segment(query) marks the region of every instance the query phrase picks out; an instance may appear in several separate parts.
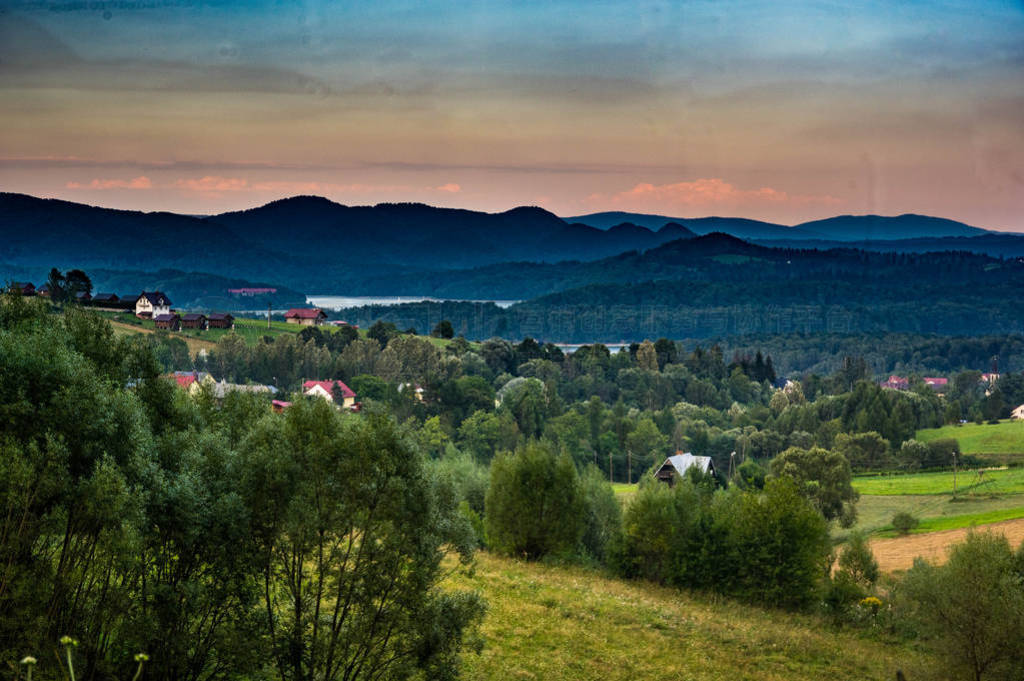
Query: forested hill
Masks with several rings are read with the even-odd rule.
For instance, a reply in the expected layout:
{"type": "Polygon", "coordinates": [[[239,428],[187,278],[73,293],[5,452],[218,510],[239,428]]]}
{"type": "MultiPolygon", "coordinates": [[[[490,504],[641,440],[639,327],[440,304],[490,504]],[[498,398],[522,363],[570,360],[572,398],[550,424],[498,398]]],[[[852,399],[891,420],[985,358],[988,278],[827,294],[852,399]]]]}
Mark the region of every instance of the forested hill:
{"type": "MultiPolygon", "coordinates": [[[[426,304],[344,311],[348,320],[363,324],[381,318],[404,327],[424,328],[448,317],[457,330],[474,339],[497,335],[513,338],[528,336],[558,342],[599,342],[638,341],[645,337],[704,338],[742,334],[900,332],[955,335],[1024,332],[1024,308],[1013,302],[1024,284],[1024,263],[964,252],[918,254],[869,252],[853,249],[814,250],[770,249],[724,235],[714,234],[677,242],[643,253],[631,253],[598,262],[487,268],[470,273],[471,282],[496,281],[492,289],[506,297],[512,286],[548,286],[552,292],[502,310],[493,305],[426,304]]],[[[447,273],[453,283],[462,273],[447,273]]]]}
{"type": "Polygon", "coordinates": [[[643,252],[631,251],[593,262],[531,263],[506,263],[467,270],[423,272],[408,275],[368,276],[355,284],[353,290],[367,295],[385,291],[430,290],[438,297],[476,299],[527,299],[560,292],[573,296],[572,290],[599,284],[610,285],[610,296],[635,295],[616,292],[615,287],[653,281],[722,282],[744,286],[751,282],[780,280],[794,283],[794,295],[814,298],[815,292],[800,282],[812,280],[847,281],[860,286],[867,282],[883,282],[896,289],[932,282],[942,286],[951,281],[949,271],[956,271],[955,279],[988,283],[1006,277],[1016,280],[1021,271],[1021,263],[963,251],[935,253],[885,253],[846,248],[824,250],[795,248],[771,248],[750,243],[725,234],[714,233],[686,240],[678,240],[643,252]]]}
{"type": "Polygon", "coordinates": [[[630,222],[653,229],[670,222],[681,224],[697,234],[724,232],[741,238],[758,240],[809,239],[841,241],[894,240],[928,237],[968,237],[984,235],[989,231],[951,220],[916,214],[905,214],[893,217],[873,215],[843,215],[790,226],[748,219],[723,217],[685,218],[623,212],[605,212],[564,218],[570,222],[576,222],[603,229],[625,222],[630,222]]]}

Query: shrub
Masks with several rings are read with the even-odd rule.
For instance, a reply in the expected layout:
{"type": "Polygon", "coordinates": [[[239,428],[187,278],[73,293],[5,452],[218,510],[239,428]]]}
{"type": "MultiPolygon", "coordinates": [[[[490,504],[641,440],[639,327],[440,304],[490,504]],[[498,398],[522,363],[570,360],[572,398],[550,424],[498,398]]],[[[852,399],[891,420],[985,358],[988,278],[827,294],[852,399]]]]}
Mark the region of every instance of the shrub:
{"type": "Polygon", "coordinates": [[[485,501],[485,526],[489,545],[499,552],[535,559],[551,554],[566,553],[575,550],[582,533],[585,504],[581,485],[574,465],[568,455],[557,456],[547,446],[532,441],[512,454],[500,455],[492,461],[490,482],[485,501]]]}
{"type": "Polygon", "coordinates": [[[879,574],[879,567],[864,534],[860,532],[853,532],[839,559],[840,571],[847,573],[856,582],[863,586],[870,587],[877,581],[879,574]]]}
{"type": "Polygon", "coordinates": [[[908,512],[902,511],[897,513],[893,516],[892,523],[893,527],[902,535],[907,535],[919,525],[919,519],[908,512]]]}
{"type": "Polygon", "coordinates": [[[589,464],[581,477],[581,484],[585,508],[581,541],[581,553],[600,562],[605,562],[609,546],[616,541],[621,532],[622,522],[621,506],[616,498],[612,487],[605,478],[603,473],[595,465],[589,464]]]}
{"type": "Polygon", "coordinates": [[[918,558],[896,591],[903,616],[918,624],[923,632],[935,639],[937,650],[947,663],[942,672],[945,678],[1002,679],[1024,679],[1024,582],[1005,536],[970,532],[965,542],[954,546],[945,565],[936,567],[918,558]]]}

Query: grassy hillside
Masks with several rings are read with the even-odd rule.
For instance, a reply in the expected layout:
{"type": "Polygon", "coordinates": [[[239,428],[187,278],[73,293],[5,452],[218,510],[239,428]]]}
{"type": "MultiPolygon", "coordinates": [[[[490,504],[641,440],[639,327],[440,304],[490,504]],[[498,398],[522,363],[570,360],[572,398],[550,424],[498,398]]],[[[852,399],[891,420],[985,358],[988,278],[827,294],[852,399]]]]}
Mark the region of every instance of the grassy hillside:
{"type": "Polygon", "coordinates": [[[918,440],[925,442],[943,438],[952,438],[958,441],[961,449],[964,453],[978,455],[1003,454],[1019,454],[1024,456],[1024,421],[1005,420],[995,424],[969,424],[945,426],[940,428],[920,430],[915,436],[918,440]]]}
{"type": "Polygon", "coordinates": [[[933,678],[925,671],[931,661],[927,653],[902,644],[887,644],[844,631],[833,631],[816,617],[759,609],[642,583],[607,579],[579,567],[556,567],[524,563],[481,553],[473,575],[455,574],[447,586],[482,592],[490,606],[482,629],[487,641],[481,655],[465,654],[463,678],[469,681],[508,679],[623,680],[736,679],[793,681],[827,679],[892,679],[900,668],[914,681],[933,678]]]}
{"type": "MultiPolygon", "coordinates": [[[[905,475],[882,475],[854,477],[853,482],[854,488],[863,495],[941,495],[952,494],[953,489],[954,475],[953,471],[905,475]]],[[[1024,493],[1024,469],[1004,469],[1000,470],[961,470],[956,473],[957,492],[967,494],[1017,494],[1024,493]]]]}

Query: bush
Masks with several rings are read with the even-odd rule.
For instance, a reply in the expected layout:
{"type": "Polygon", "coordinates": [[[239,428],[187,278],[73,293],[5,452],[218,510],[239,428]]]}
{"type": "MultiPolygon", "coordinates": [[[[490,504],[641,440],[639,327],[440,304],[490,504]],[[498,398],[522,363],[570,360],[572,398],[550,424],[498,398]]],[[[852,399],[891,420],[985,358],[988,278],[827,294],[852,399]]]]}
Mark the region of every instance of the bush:
{"type": "Polygon", "coordinates": [[[616,542],[621,532],[622,524],[621,506],[615,497],[613,489],[599,468],[590,463],[581,477],[581,485],[584,501],[585,509],[581,539],[581,554],[601,562],[606,561],[609,545],[616,542]]]}
{"type": "Polygon", "coordinates": [[[971,531],[964,542],[953,547],[946,565],[936,567],[918,558],[896,591],[903,616],[914,622],[937,643],[936,649],[946,662],[943,671],[944,678],[985,679],[1024,679],[1024,577],[1018,569],[1019,561],[1013,554],[1005,536],[988,533],[982,534],[971,531]]]}
{"type": "Polygon", "coordinates": [[[848,574],[854,581],[863,586],[868,587],[873,586],[879,577],[879,567],[864,534],[860,532],[854,532],[850,536],[847,544],[839,558],[839,565],[840,571],[848,574]]]}
{"type": "Polygon", "coordinates": [[[568,455],[557,456],[547,446],[532,441],[512,454],[499,455],[491,464],[490,484],[485,498],[485,525],[489,546],[499,552],[535,560],[550,554],[565,554],[575,550],[582,534],[585,503],[582,488],[574,465],[568,455]]]}
{"type": "Polygon", "coordinates": [[[907,535],[919,525],[919,519],[908,512],[902,511],[897,513],[893,516],[892,523],[893,527],[902,535],[907,535]]]}

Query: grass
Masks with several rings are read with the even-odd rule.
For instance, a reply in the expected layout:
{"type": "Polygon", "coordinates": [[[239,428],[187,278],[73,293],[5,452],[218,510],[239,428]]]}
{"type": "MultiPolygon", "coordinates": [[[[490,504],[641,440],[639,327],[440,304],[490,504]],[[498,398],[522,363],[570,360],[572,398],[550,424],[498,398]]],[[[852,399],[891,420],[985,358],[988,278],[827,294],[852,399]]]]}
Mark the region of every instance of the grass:
{"type": "Polygon", "coordinates": [[[514,679],[619,680],[731,679],[794,681],[817,679],[892,679],[899,668],[915,681],[933,678],[925,671],[933,663],[928,654],[908,645],[884,643],[852,632],[831,630],[818,617],[760,609],[709,596],[695,595],[646,583],[610,579],[582,568],[529,564],[482,553],[472,574],[458,573],[448,579],[447,587],[480,591],[490,606],[482,628],[487,641],[481,655],[464,654],[462,679],[473,681],[514,679]]]}
{"type": "Polygon", "coordinates": [[[957,439],[962,453],[976,455],[1024,455],[1024,421],[1005,420],[995,424],[974,424],[952,425],[934,429],[925,429],[917,432],[915,438],[923,442],[946,438],[957,439]]]}
{"type": "MultiPolygon", "coordinates": [[[[1024,494],[993,497],[977,497],[963,496],[954,501],[950,495],[897,495],[893,496],[863,495],[857,504],[858,522],[852,529],[871,534],[889,534],[892,529],[891,521],[896,512],[905,511],[922,520],[916,532],[927,532],[964,527],[1024,517],[1024,494]]],[[[838,540],[845,539],[848,531],[837,528],[833,537],[838,540]]]]}
{"type": "MultiPolygon", "coordinates": [[[[860,476],[853,479],[853,487],[863,495],[951,495],[953,490],[954,472],[942,472],[899,475],[860,476]]],[[[956,475],[958,493],[979,495],[1006,494],[1024,494],[1024,468],[996,470],[961,470],[956,475]]]]}
{"type": "Polygon", "coordinates": [[[616,483],[612,483],[613,492],[620,502],[626,502],[632,499],[638,488],[638,484],[616,483]]]}

